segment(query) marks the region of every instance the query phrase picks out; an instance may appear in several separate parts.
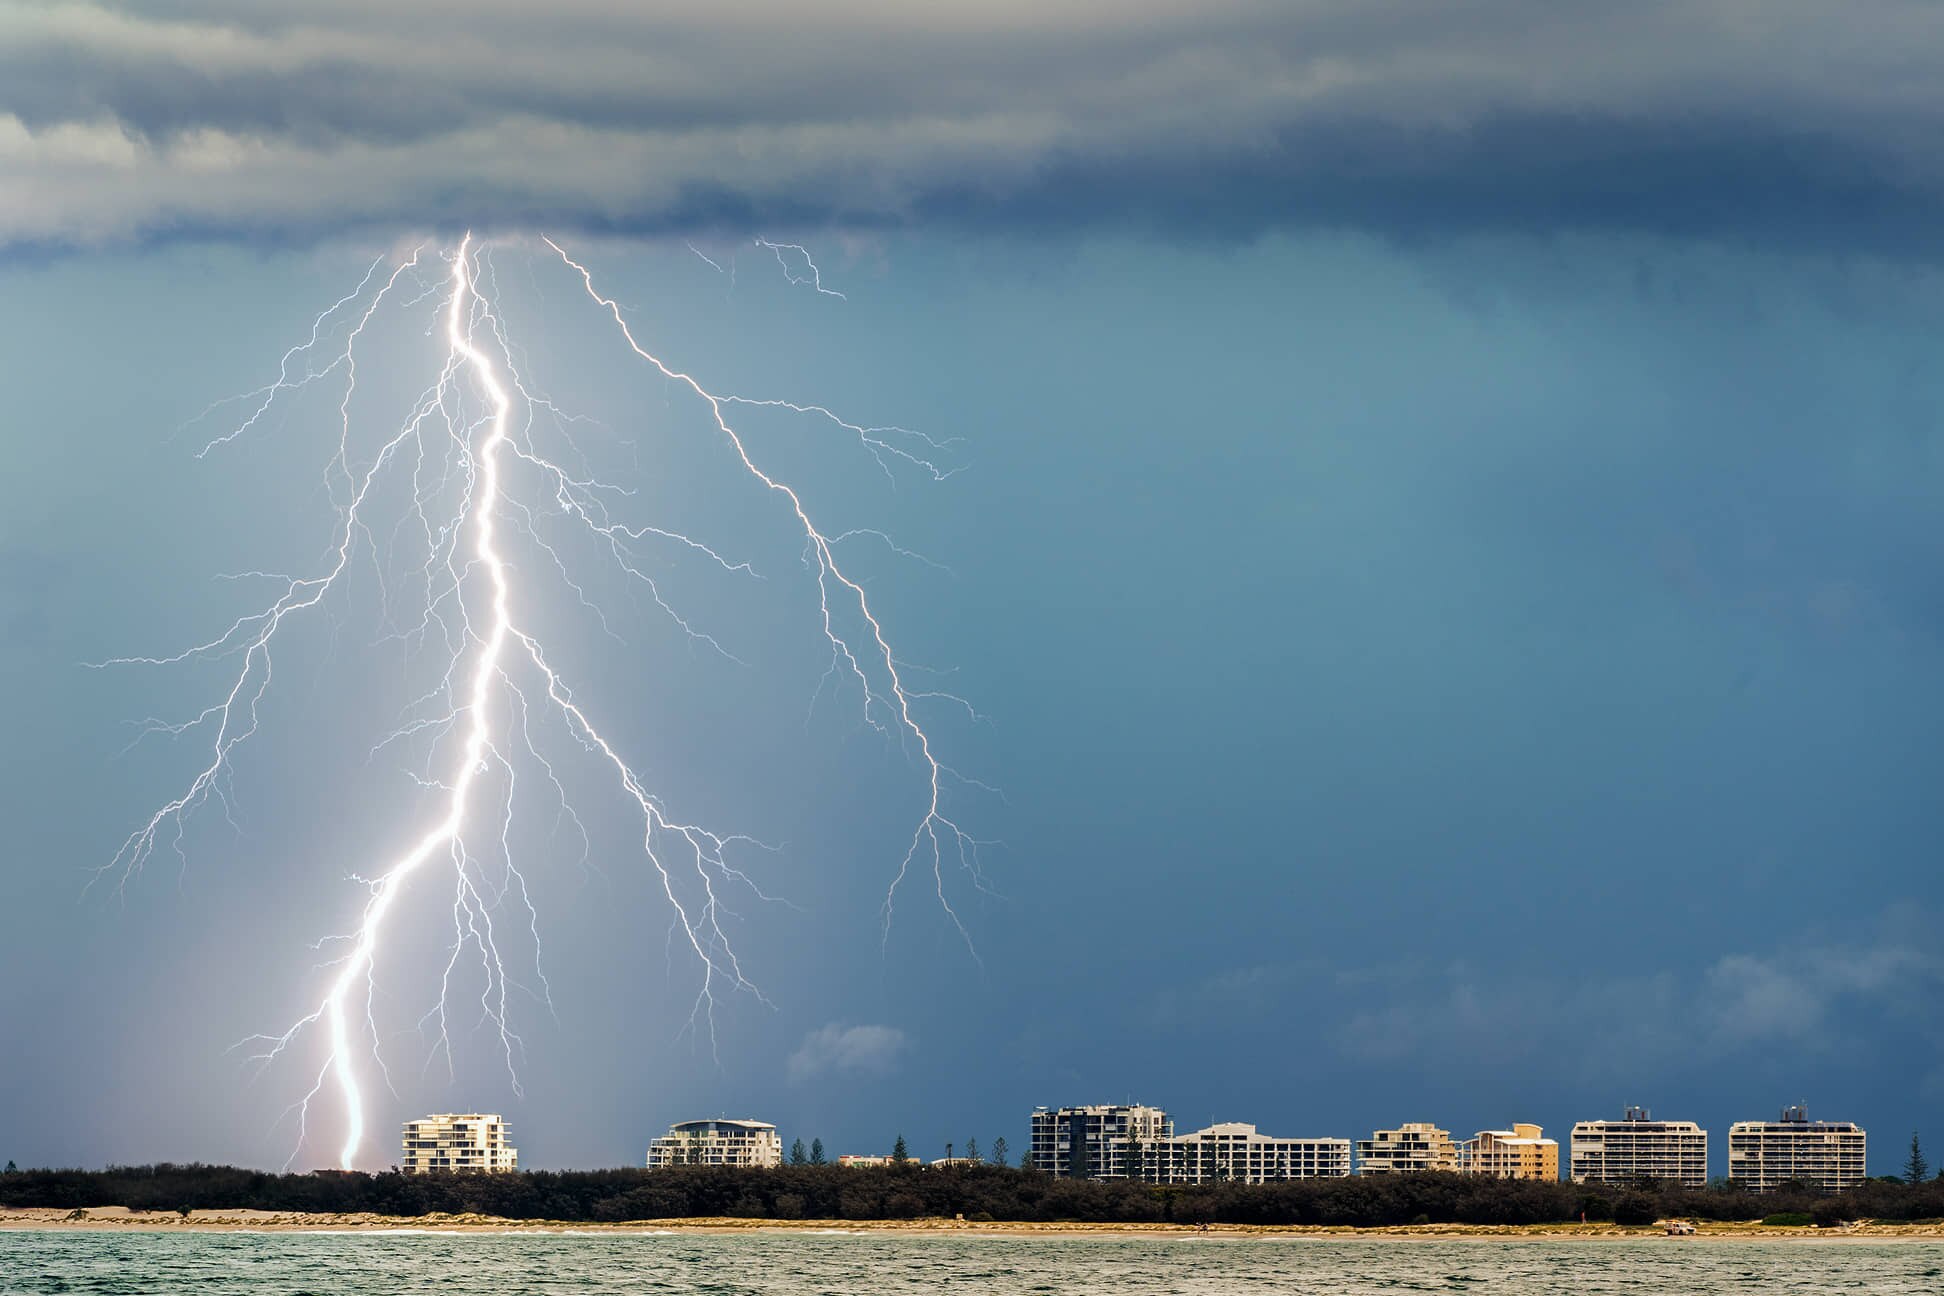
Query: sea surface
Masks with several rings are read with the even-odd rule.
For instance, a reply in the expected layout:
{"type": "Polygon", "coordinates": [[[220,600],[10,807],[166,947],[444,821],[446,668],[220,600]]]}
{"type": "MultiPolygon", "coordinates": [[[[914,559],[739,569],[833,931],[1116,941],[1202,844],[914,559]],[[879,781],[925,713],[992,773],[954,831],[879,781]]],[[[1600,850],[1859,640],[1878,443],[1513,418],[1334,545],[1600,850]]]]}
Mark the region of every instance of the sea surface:
{"type": "Polygon", "coordinates": [[[894,1296],[898,1293],[993,1294],[1034,1293],[1353,1293],[1382,1292],[1742,1294],[1944,1293],[1944,1243],[1777,1243],[1676,1239],[1543,1241],[1289,1239],[1242,1241],[1209,1238],[1109,1239],[787,1234],[744,1236],[679,1234],[226,1233],[48,1230],[0,1232],[0,1294],[87,1293],[324,1296],[359,1293],[422,1293],[446,1296],[593,1293],[706,1293],[739,1296],[894,1296]]]}

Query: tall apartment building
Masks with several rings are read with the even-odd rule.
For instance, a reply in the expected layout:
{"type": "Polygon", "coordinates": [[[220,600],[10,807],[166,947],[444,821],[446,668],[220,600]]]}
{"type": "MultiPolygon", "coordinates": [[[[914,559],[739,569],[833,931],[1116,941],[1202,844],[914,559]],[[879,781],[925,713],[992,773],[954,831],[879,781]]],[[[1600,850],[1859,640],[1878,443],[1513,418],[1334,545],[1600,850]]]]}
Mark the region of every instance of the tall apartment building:
{"type": "Polygon", "coordinates": [[[1542,1126],[1517,1122],[1510,1130],[1483,1130],[1458,1146],[1459,1172],[1505,1179],[1539,1179],[1556,1181],[1559,1177],[1559,1149],[1557,1140],[1542,1137],[1542,1126]]]}
{"type": "Polygon", "coordinates": [[[1767,1192],[1791,1181],[1803,1181],[1831,1194],[1857,1185],[1865,1178],[1866,1132],[1852,1122],[1810,1121],[1803,1105],[1784,1107],[1779,1121],[1739,1121],[1730,1126],[1728,1164],[1730,1179],[1754,1192],[1767,1192]]]}
{"type": "Polygon", "coordinates": [[[1164,1184],[1195,1184],[1207,1182],[1260,1183],[1298,1178],[1348,1176],[1351,1170],[1351,1141],[1341,1138],[1279,1139],[1260,1134],[1253,1124],[1222,1123],[1188,1134],[1128,1145],[1126,1167],[1128,1176],[1164,1184]]]}
{"type": "Polygon", "coordinates": [[[434,1114],[403,1124],[401,1168],[407,1173],[427,1173],[456,1171],[511,1172],[517,1169],[517,1150],[507,1142],[508,1126],[498,1114],[434,1114]]]}
{"type": "Polygon", "coordinates": [[[1638,1180],[1672,1181],[1695,1189],[1707,1185],[1707,1132],[1691,1121],[1654,1121],[1646,1108],[1629,1105],[1620,1121],[1598,1120],[1577,1122],[1570,1137],[1570,1173],[1575,1182],[1622,1183],[1638,1180]]]}
{"type": "Polygon", "coordinates": [[[1141,1104],[1038,1108],[1031,1115],[1028,1166],[1061,1177],[1111,1179],[1128,1177],[1128,1143],[1153,1144],[1173,1136],[1173,1126],[1164,1110],[1141,1104]]]}
{"type": "Polygon", "coordinates": [[[1355,1146],[1358,1175],[1368,1175],[1433,1171],[1454,1172],[1458,1169],[1458,1153],[1448,1131],[1429,1123],[1406,1123],[1395,1129],[1374,1131],[1371,1139],[1357,1140],[1355,1146]]]}
{"type": "Polygon", "coordinates": [[[781,1166],[783,1155],[782,1144],[775,1125],[757,1121],[719,1118],[681,1122],[671,1125],[667,1134],[651,1140],[647,1152],[646,1168],[655,1169],[683,1165],[744,1166],[781,1166]]]}

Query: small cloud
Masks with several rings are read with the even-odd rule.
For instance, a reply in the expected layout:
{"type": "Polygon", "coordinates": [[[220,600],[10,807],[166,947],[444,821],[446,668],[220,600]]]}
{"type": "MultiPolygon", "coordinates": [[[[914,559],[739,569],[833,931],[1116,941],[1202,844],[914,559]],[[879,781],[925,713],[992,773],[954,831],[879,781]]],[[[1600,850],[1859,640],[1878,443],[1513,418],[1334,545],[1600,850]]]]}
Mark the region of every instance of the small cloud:
{"type": "Polygon", "coordinates": [[[801,1045],[788,1059],[787,1070],[791,1081],[801,1081],[825,1073],[882,1074],[888,1071],[909,1042],[905,1033],[893,1027],[878,1025],[846,1026],[840,1023],[831,1023],[808,1034],[801,1045]]]}
{"type": "Polygon", "coordinates": [[[1944,967],[1924,952],[1903,946],[1879,946],[1870,948],[1820,948],[1795,956],[1760,957],[1738,954],[1722,958],[1707,972],[1705,1002],[1712,1006],[1717,1035],[1731,1043],[1757,1042],[1769,1039],[1821,1039],[1828,1010],[1840,999],[1879,998],[1931,993],[1944,967]]]}
{"type": "Polygon", "coordinates": [[[1746,955],[1730,955],[1719,960],[1708,972],[1706,1001],[1711,1007],[1717,1031],[1722,1037],[1738,1042],[1773,1037],[1812,1036],[1821,1025],[1828,996],[1804,983],[1798,974],[1774,961],[1746,955]]]}

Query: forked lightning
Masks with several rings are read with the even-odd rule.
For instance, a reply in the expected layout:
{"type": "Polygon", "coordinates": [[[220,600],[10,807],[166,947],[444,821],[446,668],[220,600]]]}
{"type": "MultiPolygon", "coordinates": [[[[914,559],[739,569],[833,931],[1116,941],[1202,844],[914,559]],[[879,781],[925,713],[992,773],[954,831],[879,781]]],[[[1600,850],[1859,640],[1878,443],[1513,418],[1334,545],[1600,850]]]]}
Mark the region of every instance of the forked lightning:
{"type": "MultiPolygon", "coordinates": [[[[249,414],[201,449],[204,456],[249,433],[285,394],[340,376],[338,446],[328,469],[337,522],[321,571],[302,576],[245,573],[272,584],[277,596],[212,638],[167,657],[122,657],[102,664],[172,665],[196,659],[239,659],[220,697],[182,722],[151,721],[148,730],[207,739],[207,756],[185,789],[131,833],[105,870],[123,885],[163,846],[182,852],[185,822],[213,799],[228,813],[233,755],[258,729],[259,709],[272,680],[272,650],[287,628],[350,579],[354,555],[382,523],[416,529],[426,558],[413,583],[415,619],[403,634],[440,655],[440,680],[384,742],[426,738],[434,764],[420,780],[435,791],[436,820],[396,855],[359,874],[368,890],[354,932],[333,941],[328,984],[316,1005],[282,1032],[246,1042],[262,1064],[315,1047],[323,1058],[294,1109],[301,1152],[320,1103],[334,1093],[343,1113],[339,1165],[353,1169],[366,1139],[366,1072],[383,1067],[374,1004],[377,959],[387,945],[437,941],[450,950],[429,1021],[449,1055],[448,996],[463,951],[477,950],[486,983],[479,1011],[496,1029],[517,1089],[518,1037],[509,1021],[509,977],[492,930],[495,915],[514,905],[537,942],[539,925],[510,838],[513,790],[522,765],[549,782],[564,815],[579,823],[562,779],[534,736],[532,714],[544,708],[594,757],[639,812],[642,855],[672,910],[673,932],[697,962],[701,983],[690,1022],[712,1028],[717,989],[753,990],[722,927],[724,891],[755,884],[729,857],[747,839],[674,818],[550,662],[521,583],[548,569],[599,615],[562,554],[533,523],[541,509],[576,523],[695,640],[721,647],[680,615],[631,555],[641,541],[675,543],[731,571],[745,570],[707,545],[667,528],[615,520],[609,507],[625,495],[540,444],[535,414],[555,408],[524,383],[493,300],[491,264],[470,234],[448,253],[444,282],[420,278],[436,260],[421,247],[380,279],[382,258],[355,289],[318,316],[308,340],[284,353],[276,381],[242,398],[249,414]],[[352,415],[361,337],[382,308],[405,296],[405,284],[422,287],[401,309],[438,293],[445,355],[407,416],[362,466],[355,461],[352,415]],[[399,897],[426,874],[443,871],[452,888],[452,927],[441,935],[388,926],[399,897]],[[401,484],[411,504],[402,518],[373,515],[401,484]],[[478,846],[483,836],[496,841],[503,873],[489,878],[478,846]],[[544,564],[509,560],[509,538],[544,557],[544,564]],[[343,345],[325,361],[318,350],[336,330],[343,345]],[[536,498],[521,498],[517,484],[538,485],[536,498]]],[[[947,865],[978,877],[977,843],[947,811],[955,773],[941,762],[917,710],[929,699],[963,703],[949,694],[911,687],[863,585],[840,564],[838,546],[853,535],[889,539],[867,528],[827,535],[796,488],[762,468],[728,415],[736,405],[784,409],[819,420],[856,439],[887,474],[905,466],[942,480],[938,442],[906,429],[855,424],[819,405],[718,394],[640,345],[619,303],[598,291],[592,273],[551,239],[542,242],[616,328],[622,344],[663,379],[692,393],[748,478],[783,505],[801,530],[833,673],[857,682],[868,722],[905,742],[924,780],[923,810],[884,900],[886,925],[898,889],[914,868],[931,872],[941,906],[962,936],[967,932],[946,894],[947,865]]]]}

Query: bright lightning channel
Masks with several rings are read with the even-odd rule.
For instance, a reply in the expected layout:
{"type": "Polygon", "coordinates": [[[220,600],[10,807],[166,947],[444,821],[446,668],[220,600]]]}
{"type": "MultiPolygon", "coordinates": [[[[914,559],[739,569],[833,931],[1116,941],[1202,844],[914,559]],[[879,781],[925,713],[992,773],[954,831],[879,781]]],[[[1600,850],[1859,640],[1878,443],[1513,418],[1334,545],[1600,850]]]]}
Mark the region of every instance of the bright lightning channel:
{"type": "Polygon", "coordinates": [[[802,244],[778,243],[759,237],[754,239],[755,245],[769,249],[774,254],[786,277],[793,284],[811,286],[817,293],[845,300],[845,293],[825,287],[822,282],[820,270],[808,250],[802,244]],[[785,251],[793,251],[801,257],[808,270],[807,277],[798,273],[784,255],[785,251]]]}
{"type": "MultiPolygon", "coordinates": [[[[534,506],[509,494],[508,473],[516,465],[535,471],[548,487],[548,504],[581,524],[693,640],[721,649],[682,618],[629,555],[628,546],[652,537],[685,546],[730,571],[749,570],[679,532],[615,521],[605,501],[624,491],[565,468],[537,445],[534,412],[559,410],[524,385],[490,296],[491,264],[469,234],[451,253],[441,312],[446,358],[407,418],[360,471],[353,466],[351,412],[360,336],[403,281],[419,276],[423,247],[399,263],[346,330],[341,350],[320,366],[312,353],[379,274],[380,259],[355,289],[316,317],[308,340],[284,352],[276,381],[234,400],[254,402],[243,421],[202,448],[199,458],[249,433],[281,395],[343,371],[339,444],[328,471],[339,520],[324,572],[306,577],[241,573],[283,586],[272,602],[232,622],[222,634],[168,657],[121,657],[97,665],[158,665],[239,656],[242,662],[221,698],[184,722],[148,721],[143,732],[208,735],[210,756],[185,789],[129,835],[103,872],[118,872],[122,887],[165,842],[182,857],[185,822],[214,798],[229,816],[231,757],[258,730],[258,709],[272,681],[272,646],[286,622],[317,606],[343,581],[361,537],[371,538],[380,477],[410,467],[411,508],[399,525],[418,522],[426,552],[422,614],[405,637],[445,648],[443,679],[419,701],[442,709],[412,716],[379,746],[423,733],[461,736],[444,776],[418,779],[438,793],[439,817],[416,841],[364,881],[368,895],[320,1002],[281,1033],[245,1041],[266,1066],[322,1025],[324,1058],[308,1091],[292,1106],[298,1131],[293,1161],[309,1137],[313,1105],[334,1089],[344,1118],[338,1164],[352,1169],[364,1143],[367,1109],[359,1063],[365,1049],[390,1083],[378,1045],[375,971],[392,909],[415,875],[436,859],[450,863],[454,887],[452,944],[435,1007],[438,1047],[451,1057],[447,1005],[454,969],[468,944],[477,947],[486,979],[480,1014],[496,1026],[516,1091],[519,1039],[508,1022],[508,975],[493,932],[492,912],[516,893],[537,946],[538,922],[510,843],[516,743],[536,762],[577,828],[565,785],[532,737],[531,715],[540,695],[582,748],[599,757],[641,815],[642,850],[674,915],[671,930],[696,958],[702,980],[689,1021],[712,1029],[717,984],[755,994],[721,926],[723,885],[761,892],[727,855],[749,839],[672,819],[580,703],[517,613],[516,567],[501,550],[501,521],[518,520],[584,605],[598,612],[560,554],[533,526],[534,506]],[[467,833],[484,822],[474,794],[483,776],[498,771],[506,782],[497,838],[506,874],[496,887],[485,878],[467,833]],[[485,402],[484,417],[468,417],[467,380],[485,402]],[[441,511],[436,501],[456,484],[457,502],[441,511]]],[[[898,463],[941,480],[950,474],[931,457],[943,444],[902,427],[864,427],[815,404],[720,395],[640,346],[618,302],[597,290],[592,273],[550,238],[545,241],[613,323],[631,354],[700,399],[745,473],[787,506],[803,536],[830,658],[819,692],[839,672],[861,686],[865,720],[909,744],[926,782],[925,806],[885,896],[882,917],[888,933],[896,893],[916,867],[930,872],[941,907],[971,950],[967,929],[947,896],[946,866],[960,867],[982,888],[977,842],[946,810],[949,783],[985,787],[942,764],[915,707],[933,699],[972,709],[953,694],[910,687],[865,588],[840,565],[836,548],[852,537],[871,537],[914,559],[881,531],[860,528],[830,536],[818,528],[798,490],[761,468],[726,413],[733,406],[779,408],[822,420],[854,437],[888,475],[898,463]]],[[[827,296],[807,251],[757,240],[783,258],[784,247],[801,253],[816,289],[827,296]]]]}

